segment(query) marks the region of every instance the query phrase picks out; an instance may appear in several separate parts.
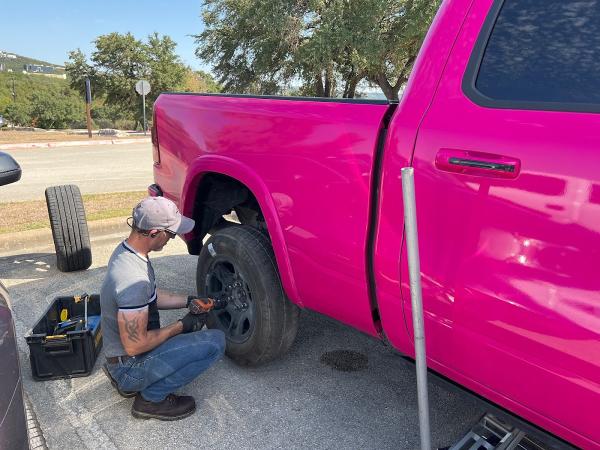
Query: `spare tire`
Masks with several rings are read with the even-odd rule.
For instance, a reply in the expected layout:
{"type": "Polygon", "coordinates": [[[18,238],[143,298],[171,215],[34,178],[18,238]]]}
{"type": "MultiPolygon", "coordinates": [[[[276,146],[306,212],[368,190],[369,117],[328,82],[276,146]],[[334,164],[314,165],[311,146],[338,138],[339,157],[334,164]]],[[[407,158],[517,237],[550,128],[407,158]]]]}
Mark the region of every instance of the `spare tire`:
{"type": "Polygon", "coordinates": [[[197,270],[197,288],[200,296],[228,300],[227,308],[209,312],[207,324],[209,328],[221,329],[225,333],[227,345],[226,354],[237,363],[243,365],[256,366],[272,360],[285,353],[293,343],[298,328],[299,308],[286,297],[280,280],[274,255],[269,239],[259,231],[249,226],[237,225],[218,230],[209,238],[203,247],[199,256],[197,270]]]}
{"type": "Polygon", "coordinates": [[[92,263],[91,247],[83,202],[79,188],[75,185],[63,185],[46,188],[45,194],[57,259],[57,268],[63,272],[68,272],[87,269],[92,263]]]}

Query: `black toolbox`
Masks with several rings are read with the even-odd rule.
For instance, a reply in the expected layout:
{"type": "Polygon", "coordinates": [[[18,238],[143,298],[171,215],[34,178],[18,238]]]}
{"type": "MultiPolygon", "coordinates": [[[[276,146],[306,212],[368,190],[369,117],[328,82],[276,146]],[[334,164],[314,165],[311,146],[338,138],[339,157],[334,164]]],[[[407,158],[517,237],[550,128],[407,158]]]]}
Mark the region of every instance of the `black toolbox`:
{"type": "Polygon", "coordinates": [[[30,352],[30,360],[33,379],[38,381],[86,376],[90,374],[102,346],[102,334],[100,322],[100,302],[99,295],[88,295],[64,297],[55,298],[44,314],[32,329],[32,333],[26,337],[30,352]],[[86,303],[87,303],[87,330],[84,326],[86,303]]]}

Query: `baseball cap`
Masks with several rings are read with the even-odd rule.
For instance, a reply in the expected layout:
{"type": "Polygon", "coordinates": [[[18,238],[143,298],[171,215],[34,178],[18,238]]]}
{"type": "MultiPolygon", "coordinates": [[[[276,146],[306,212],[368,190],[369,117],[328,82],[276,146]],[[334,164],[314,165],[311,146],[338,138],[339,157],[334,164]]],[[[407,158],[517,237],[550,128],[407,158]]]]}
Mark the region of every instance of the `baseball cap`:
{"type": "Polygon", "coordinates": [[[135,206],[132,212],[133,225],[138,229],[143,230],[150,230],[154,229],[163,230],[167,230],[180,235],[188,233],[194,228],[195,224],[194,220],[184,216],[180,213],[174,202],[164,197],[147,197],[135,206]]]}

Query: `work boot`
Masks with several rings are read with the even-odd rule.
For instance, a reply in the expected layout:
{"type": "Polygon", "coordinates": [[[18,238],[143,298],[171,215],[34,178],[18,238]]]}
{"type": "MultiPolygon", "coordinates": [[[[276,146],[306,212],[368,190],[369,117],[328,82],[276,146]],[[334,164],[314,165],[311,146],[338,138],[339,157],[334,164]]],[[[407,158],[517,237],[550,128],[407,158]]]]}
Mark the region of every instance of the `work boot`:
{"type": "Polygon", "coordinates": [[[120,389],[116,381],[112,376],[109,371],[107,366],[106,363],[102,365],[102,369],[103,371],[110,381],[112,385],[122,397],[126,398],[130,398],[135,396],[138,392],[134,392],[124,391],[120,389]]]}
{"type": "Polygon", "coordinates": [[[169,394],[162,402],[154,402],[146,401],[139,393],[133,403],[131,412],[134,417],[144,419],[154,418],[160,420],[170,421],[182,419],[191,415],[195,412],[196,408],[194,397],[188,396],[180,396],[173,394],[169,394]]]}

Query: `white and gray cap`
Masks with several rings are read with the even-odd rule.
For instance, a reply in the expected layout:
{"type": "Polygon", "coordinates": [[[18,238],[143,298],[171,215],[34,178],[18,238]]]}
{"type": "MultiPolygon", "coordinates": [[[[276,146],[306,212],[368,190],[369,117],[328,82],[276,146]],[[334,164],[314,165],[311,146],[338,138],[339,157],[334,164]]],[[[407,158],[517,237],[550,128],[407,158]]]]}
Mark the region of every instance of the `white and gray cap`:
{"type": "Polygon", "coordinates": [[[154,229],[161,230],[167,230],[173,233],[180,235],[188,233],[194,228],[195,224],[194,220],[184,216],[180,213],[175,203],[164,197],[147,197],[135,206],[132,213],[133,224],[135,228],[146,231],[154,229]]]}

